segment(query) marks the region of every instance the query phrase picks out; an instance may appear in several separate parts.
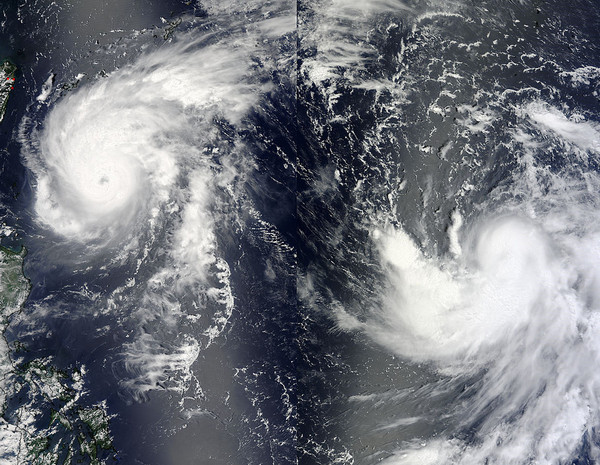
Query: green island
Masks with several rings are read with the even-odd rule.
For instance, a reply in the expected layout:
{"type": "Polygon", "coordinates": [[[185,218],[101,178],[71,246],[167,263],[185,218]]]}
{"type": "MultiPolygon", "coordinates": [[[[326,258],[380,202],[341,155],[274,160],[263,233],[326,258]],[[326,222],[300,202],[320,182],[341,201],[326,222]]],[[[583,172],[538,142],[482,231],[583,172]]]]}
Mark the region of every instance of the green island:
{"type": "Polygon", "coordinates": [[[0,246],[0,341],[0,408],[2,414],[0,418],[0,458],[16,465],[71,465],[84,463],[97,465],[117,463],[116,452],[113,446],[106,404],[85,405],[82,398],[87,394],[84,385],[85,367],[77,367],[66,371],[60,370],[53,366],[51,358],[37,358],[25,361],[26,347],[18,341],[10,347],[4,336],[11,319],[20,311],[30,292],[30,284],[23,272],[23,261],[27,251],[23,247],[18,253],[0,246]]]}
{"type": "Polygon", "coordinates": [[[6,110],[9,96],[14,87],[15,78],[15,74],[17,70],[17,67],[9,61],[5,60],[0,66],[0,122],[3,120],[6,110]]]}

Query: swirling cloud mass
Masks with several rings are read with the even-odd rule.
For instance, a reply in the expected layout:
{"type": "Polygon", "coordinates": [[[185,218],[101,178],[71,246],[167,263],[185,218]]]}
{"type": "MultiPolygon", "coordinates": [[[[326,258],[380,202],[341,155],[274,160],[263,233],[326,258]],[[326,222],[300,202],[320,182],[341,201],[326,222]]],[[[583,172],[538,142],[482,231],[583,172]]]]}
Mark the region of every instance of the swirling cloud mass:
{"type": "MultiPolygon", "coordinates": [[[[600,462],[597,427],[600,423],[600,245],[600,123],[597,111],[600,71],[592,65],[574,64],[559,54],[537,55],[533,27],[514,32],[522,20],[502,18],[468,2],[320,0],[300,3],[296,15],[253,4],[208,5],[202,19],[187,17],[159,41],[147,41],[120,67],[64,93],[48,77],[20,127],[23,160],[32,175],[34,233],[65,254],[57,259],[83,276],[102,275],[94,295],[85,284],[73,284],[94,315],[108,315],[122,326],[106,363],[127,401],[145,401],[157,390],[176,395],[181,419],[213,411],[198,408],[205,399],[197,367],[221,364],[202,357],[220,339],[216,357],[231,363],[231,385],[250,378],[242,390],[256,395],[249,401],[266,436],[275,430],[263,416],[280,411],[261,407],[260,376],[271,377],[285,411],[286,433],[306,456],[353,464],[352,451],[366,462],[402,465],[572,463],[581,455],[600,462]],[[338,454],[320,445],[307,424],[321,420],[336,446],[342,441],[332,418],[300,419],[293,403],[319,403],[326,415],[347,415],[351,402],[393,398],[394,386],[380,387],[411,372],[429,380],[402,390],[396,398],[414,396],[415,410],[376,426],[387,435],[381,451],[361,438],[338,454]],[[393,361],[397,377],[373,382],[366,373],[350,370],[343,390],[319,370],[334,359],[367,349],[393,361]],[[270,336],[274,343],[258,355],[247,348],[241,328],[270,336]],[[351,350],[330,348],[329,334],[342,334],[351,350]],[[237,354],[227,348],[227,331],[234,331],[237,354]],[[295,295],[285,295],[284,277],[295,283],[295,295]],[[324,391],[306,381],[315,373],[324,391]],[[277,196],[291,192],[291,208],[277,196]],[[265,362],[252,372],[253,357],[265,362]],[[245,314],[260,308],[268,317],[245,314]],[[297,354],[310,346],[318,355],[297,354]],[[276,176],[292,170],[295,174],[283,180],[276,176]],[[356,384],[367,392],[349,394],[356,384]],[[327,362],[309,364],[320,356],[327,362]]],[[[33,308],[46,316],[59,292],[39,284],[33,308]]],[[[515,17],[531,15],[526,2],[509,2],[515,17]]],[[[233,411],[229,390],[218,399],[233,411]]],[[[362,423],[358,413],[349,423],[362,423]]]]}
{"type": "Polygon", "coordinates": [[[144,55],[135,63],[113,73],[108,77],[63,98],[50,112],[39,135],[39,147],[28,159],[37,179],[36,210],[41,221],[69,240],[96,243],[103,246],[116,243],[122,245],[132,232],[146,227],[174,196],[173,190],[193,169],[208,168],[209,162],[205,147],[214,141],[213,118],[222,117],[236,124],[269,86],[250,82],[250,62],[244,46],[228,47],[218,44],[207,46],[192,38],[182,38],[180,42],[144,55]]]}

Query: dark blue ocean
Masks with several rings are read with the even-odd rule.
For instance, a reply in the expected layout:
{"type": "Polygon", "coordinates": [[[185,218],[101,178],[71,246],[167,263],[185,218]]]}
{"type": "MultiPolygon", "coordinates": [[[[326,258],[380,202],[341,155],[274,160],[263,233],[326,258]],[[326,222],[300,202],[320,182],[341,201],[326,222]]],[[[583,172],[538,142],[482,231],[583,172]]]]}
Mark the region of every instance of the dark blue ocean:
{"type": "MultiPolygon", "coordinates": [[[[19,67],[0,132],[0,221],[5,227],[0,244],[15,250],[25,246],[24,272],[31,284],[31,294],[4,334],[11,350],[3,420],[22,432],[17,463],[222,464],[591,464],[600,461],[599,347],[600,217],[600,14],[593,2],[504,1],[276,2],[102,2],[94,7],[29,0],[1,5],[0,55],[19,67]],[[84,418],[89,409],[101,410],[108,441],[84,418]]],[[[14,462],[14,444],[0,436],[0,463],[14,462]]]]}

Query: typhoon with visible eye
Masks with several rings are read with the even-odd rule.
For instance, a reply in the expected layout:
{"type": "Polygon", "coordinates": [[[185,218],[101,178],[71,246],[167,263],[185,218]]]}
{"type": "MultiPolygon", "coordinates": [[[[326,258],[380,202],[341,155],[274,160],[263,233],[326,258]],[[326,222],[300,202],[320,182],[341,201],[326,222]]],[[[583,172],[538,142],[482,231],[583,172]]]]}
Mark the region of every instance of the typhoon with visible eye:
{"type": "Polygon", "coordinates": [[[67,265],[84,264],[91,270],[115,265],[127,270],[111,281],[107,295],[95,303],[131,322],[132,334],[119,348],[119,385],[128,396],[141,400],[150,391],[162,389],[184,393],[192,382],[191,368],[200,354],[226,329],[233,307],[229,265],[218,249],[217,229],[223,215],[236,217],[243,194],[239,188],[253,163],[240,134],[247,129],[249,114],[273,88],[272,77],[288,70],[288,58],[266,52],[294,24],[288,17],[260,18],[255,24],[228,23],[229,29],[222,34],[208,33],[201,27],[189,29],[154,48],[149,47],[131,63],[53,100],[45,86],[37,108],[53,102],[40,126],[26,118],[20,133],[26,163],[33,176],[35,221],[42,235],[57,247],[52,259],[67,265]]]}
{"type": "Polygon", "coordinates": [[[40,221],[65,238],[97,248],[118,244],[123,246],[160,215],[168,201],[179,201],[182,184],[195,171],[206,172],[212,162],[203,151],[204,146],[214,143],[213,117],[223,117],[236,124],[268,86],[248,81],[250,61],[243,47],[219,45],[201,46],[189,38],[141,56],[136,62],[91,85],[83,87],[61,99],[50,112],[40,133],[38,149],[26,155],[37,181],[36,210],[40,221]]]}

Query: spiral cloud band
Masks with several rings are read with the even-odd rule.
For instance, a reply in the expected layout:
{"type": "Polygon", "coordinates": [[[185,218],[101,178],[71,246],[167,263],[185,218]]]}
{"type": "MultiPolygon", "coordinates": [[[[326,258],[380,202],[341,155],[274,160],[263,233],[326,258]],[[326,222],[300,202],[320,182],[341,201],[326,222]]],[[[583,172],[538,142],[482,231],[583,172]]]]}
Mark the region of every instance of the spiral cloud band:
{"type": "Polygon", "coordinates": [[[232,313],[233,299],[229,281],[230,267],[217,250],[216,226],[220,209],[226,210],[238,194],[233,186],[252,162],[238,156],[244,145],[238,134],[250,110],[273,88],[271,77],[289,57],[270,53],[267,49],[294,25],[288,18],[273,16],[242,28],[232,24],[226,34],[205,31],[190,18],[190,29],[165,42],[141,45],[142,53],[120,69],[58,97],[61,88],[46,88],[37,108],[53,105],[40,124],[26,117],[20,133],[26,161],[34,176],[36,220],[42,230],[55,238],[59,246],[78,246],[76,253],[59,259],[87,263],[93,258],[105,264],[120,263],[130,267],[126,282],[118,283],[108,291],[103,311],[118,315],[133,327],[133,337],[123,345],[114,369],[119,372],[121,389],[140,399],[150,390],[165,389],[184,394],[196,382],[190,371],[200,352],[222,333],[232,313]],[[184,323],[187,331],[177,329],[184,323]]]}

